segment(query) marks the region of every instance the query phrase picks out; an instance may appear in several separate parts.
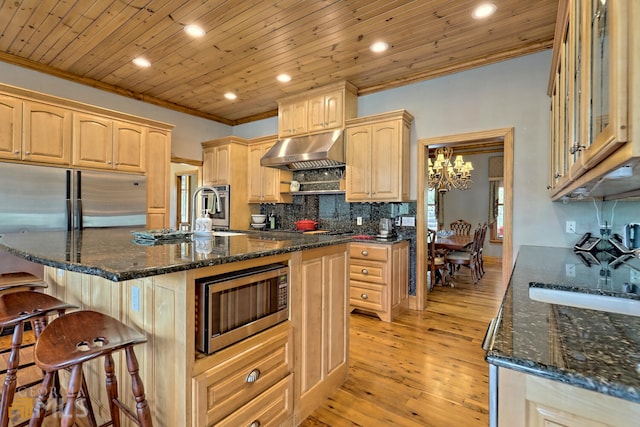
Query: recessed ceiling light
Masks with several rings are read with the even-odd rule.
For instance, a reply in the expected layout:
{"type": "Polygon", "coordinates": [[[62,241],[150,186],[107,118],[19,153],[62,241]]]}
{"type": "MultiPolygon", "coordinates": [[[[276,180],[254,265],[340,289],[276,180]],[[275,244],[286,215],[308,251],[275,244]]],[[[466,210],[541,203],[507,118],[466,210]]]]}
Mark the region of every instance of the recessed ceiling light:
{"type": "Polygon", "coordinates": [[[370,46],[370,50],[373,52],[378,53],[386,51],[389,47],[388,43],[381,41],[379,41],[374,43],[370,46]]]}
{"type": "Polygon", "coordinates": [[[234,93],[232,92],[228,92],[224,94],[224,97],[229,100],[235,100],[237,97],[238,96],[234,93]]]}
{"type": "Polygon", "coordinates": [[[492,15],[497,9],[497,5],[490,3],[484,3],[475,8],[471,15],[475,19],[481,19],[486,18],[492,15]]]}
{"type": "Polygon", "coordinates": [[[136,65],[143,68],[147,68],[151,66],[151,62],[146,59],[142,57],[138,57],[134,59],[133,60],[132,62],[136,65]]]}
{"type": "Polygon", "coordinates": [[[285,83],[291,81],[291,76],[285,73],[281,74],[276,77],[278,81],[285,83]]]}
{"type": "Polygon", "coordinates": [[[189,24],[184,27],[184,31],[189,35],[193,37],[201,37],[205,35],[205,32],[203,28],[195,24],[189,24]]]}

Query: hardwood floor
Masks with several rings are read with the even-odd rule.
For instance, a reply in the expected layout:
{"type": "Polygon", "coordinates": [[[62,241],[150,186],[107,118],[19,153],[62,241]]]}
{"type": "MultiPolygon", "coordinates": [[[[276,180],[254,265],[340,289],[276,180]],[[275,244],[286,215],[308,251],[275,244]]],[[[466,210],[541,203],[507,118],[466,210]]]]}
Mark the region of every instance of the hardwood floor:
{"type": "Polygon", "coordinates": [[[327,426],[401,426],[468,427],[488,425],[488,368],[481,345],[489,322],[496,314],[502,298],[501,266],[497,264],[488,265],[485,261],[486,275],[474,286],[471,282],[469,269],[463,268],[453,276],[455,288],[436,287],[429,295],[427,309],[423,312],[412,311],[399,317],[391,324],[363,314],[352,314],[350,320],[350,368],[348,381],[318,409],[302,423],[302,427],[327,426]]]}

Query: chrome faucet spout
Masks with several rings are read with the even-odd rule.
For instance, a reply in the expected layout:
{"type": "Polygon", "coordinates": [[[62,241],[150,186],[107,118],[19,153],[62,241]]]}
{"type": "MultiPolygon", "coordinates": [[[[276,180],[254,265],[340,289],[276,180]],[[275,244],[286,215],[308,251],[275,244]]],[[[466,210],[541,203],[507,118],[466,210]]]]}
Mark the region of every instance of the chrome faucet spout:
{"type": "Polygon", "coordinates": [[[204,191],[212,191],[215,196],[215,202],[213,208],[214,212],[220,212],[221,201],[220,200],[220,196],[218,192],[214,187],[208,186],[203,186],[196,189],[193,194],[193,199],[191,217],[191,232],[195,231],[196,214],[197,202],[197,196],[204,191]]]}

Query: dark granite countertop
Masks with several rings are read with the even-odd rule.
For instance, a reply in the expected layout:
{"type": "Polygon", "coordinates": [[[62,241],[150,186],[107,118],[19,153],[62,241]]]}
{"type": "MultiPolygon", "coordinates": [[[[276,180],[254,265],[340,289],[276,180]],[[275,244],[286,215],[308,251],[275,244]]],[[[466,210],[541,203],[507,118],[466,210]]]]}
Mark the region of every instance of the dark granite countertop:
{"type": "Polygon", "coordinates": [[[129,228],[109,228],[107,229],[91,229],[70,232],[62,231],[7,233],[0,235],[0,248],[19,257],[44,265],[102,277],[116,282],[150,276],[274,255],[350,242],[351,238],[346,236],[306,235],[298,233],[243,231],[244,235],[226,236],[216,236],[212,238],[191,238],[164,243],[160,242],[141,244],[135,242],[129,228]]]}
{"type": "Polygon", "coordinates": [[[640,268],[640,259],[631,257],[619,265],[609,263],[607,259],[598,265],[588,266],[571,249],[528,246],[520,248],[512,276],[498,315],[495,332],[485,359],[491,364],[550,379],[631,401],[640,403],[640,317],[541,302],[529,298],[529,287],[533,286],[634,299],[638,300],[637,284],[633,284],[631,278],[640,268]]]}

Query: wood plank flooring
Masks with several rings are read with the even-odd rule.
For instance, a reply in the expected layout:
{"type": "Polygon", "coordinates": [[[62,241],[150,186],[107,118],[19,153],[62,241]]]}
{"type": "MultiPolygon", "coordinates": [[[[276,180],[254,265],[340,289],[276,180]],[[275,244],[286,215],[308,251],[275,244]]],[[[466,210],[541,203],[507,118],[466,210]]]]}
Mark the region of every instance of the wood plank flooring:
{"type": "Polygon", "coordinates": [[[453,276],[455,287],[435,287],[428,300],[427,309],[423,312],[412,311],[399,317],[391,324],[363,314],[352,314],[350,320],[350,368],[348,381],[300,425],[304,427],[375,426],[441,427],[454,426],[488,426],[488,368],[481,345],[490,319],[496,315],[502,298],[501,265],[485,265],[486,274],[475,286],[471,283],[470,270],[463,268],[453,276]]]}

